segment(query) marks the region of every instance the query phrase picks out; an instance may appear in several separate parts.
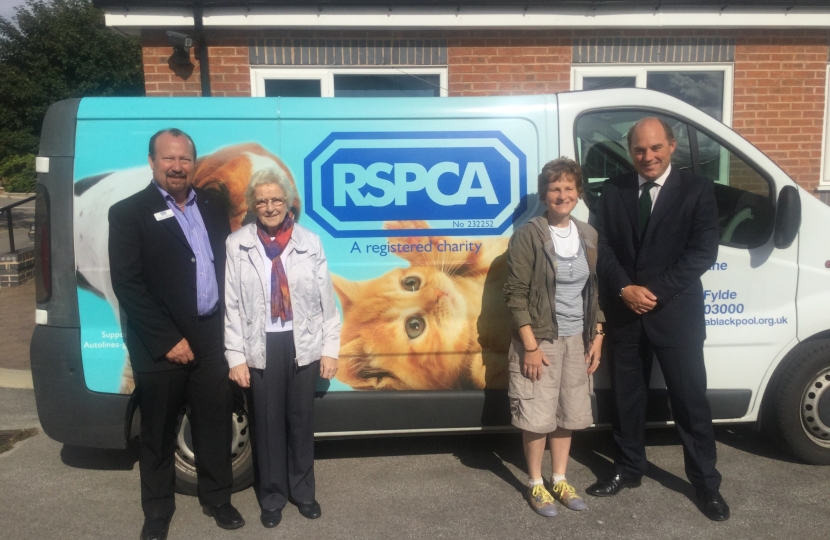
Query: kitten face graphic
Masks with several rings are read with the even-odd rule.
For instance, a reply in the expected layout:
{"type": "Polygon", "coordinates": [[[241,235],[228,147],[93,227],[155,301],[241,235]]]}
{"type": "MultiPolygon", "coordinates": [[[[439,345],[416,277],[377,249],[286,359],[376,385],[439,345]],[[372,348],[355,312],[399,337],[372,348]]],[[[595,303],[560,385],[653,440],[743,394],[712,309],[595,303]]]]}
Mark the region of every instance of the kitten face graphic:
{"type": "MultiPolygon", "coordinates": [[[[489,249],[480,249],[478,254],[448,254],[400,253],[412,266],[392,270],[377,278],[361,282],[353,282],[334,275],[332,280],[344,311],[338,379],[356,389],[411,390],[436,390],[506,386],[506,357],[488,354],[493,361],[485,367],[479,336],[482,296],[488,294],[484,286],[495,253],[503,253],[507,239],[486,240],[489,249]]],[[[509,312],[488,314],[499,328],[494,331],[504,333],[505,351],[510,329],[509,312]]],[[[447,238],[395,238],[395,242],[431,243],[435,246],[447,238]]],[[[387,228],[406,228],[407,223],[387,224],[387,228]]],[[[500,298],[502,282],[493,287],[500,298]]]]}
{"type": "Polygon", "coordinates": [[[349,282],[338,277],[334,278],[335,287],[341,301],[346,319],[341,337],[343,345],[340,354],[346,361],[339,371],[340,379],[355,388],[366,389],[418,389],[422,388],[447,389],[459,388],[471,344],[466,300],[448,275],[428,267],[393,270],[378,278],[363,282],[349,282]]]}

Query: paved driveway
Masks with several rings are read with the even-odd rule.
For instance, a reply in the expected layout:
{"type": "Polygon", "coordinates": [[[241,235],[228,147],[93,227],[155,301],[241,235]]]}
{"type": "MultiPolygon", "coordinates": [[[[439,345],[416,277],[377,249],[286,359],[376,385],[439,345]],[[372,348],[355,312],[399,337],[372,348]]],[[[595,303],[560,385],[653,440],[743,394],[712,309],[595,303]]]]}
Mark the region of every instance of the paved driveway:
{"type": "MultiPolygon", "coordinates": [[[[13,221],[15,248],[19,249],[33,245],[33,242],[29,239],[28,235],[30,227],[34,224],[34,217],[35,205],[33,200],[11,210],[13,221]]],[[[9,244],[7,218],[4,211],[0,216],[0,254],[6,254],[9,250],[9,244]]],[[[4,194],[0,194],[0,208],[18,201],[25,197],[21,195],[8,196],[4,194]]]]}
{"type": "MultiPolygon", "coordinates": [[[[707,521],[691,502],[692,491],[683,474],[681,448],[673,430],[652,431],[647,438],[652,471],[640,489],[626,491],[612,499],[588,499],[589,510],[578,514],[563,509],[558,518],[546,519],[533,514],[522,499],[525,477],[519,437],[515,434],[322,441],[316,444],[318,491],[324,517],[314,522],[304,520],[293,507],[287,509],[282,525],[270,532],[260,526],[256,501],[251,489],[235,494],[233,500],[249,522],[239,531],[222,531],[200,512],[196,498],[180,496],[169,539],[208,539],[314,538],[337,539],[480,538],[541,539],[549,538],[716,539],[794,538],[808,540],[828,537],[830,529],[830,468],[795,464],[751,428],[718,428],[719,465],[725,479],[722,491],[732,507],[733,518],[724,524],[707,521]]],[[[42,434],[17,444],[11,452],[0,455],[0,535],[5,540],[41,538],[138,538],[142,521],[135,447],[123,452],[65,447],[42,434]]],[[[577,434],[568,478],[581,490],[608,470],[611,451],[608,432],[577,434]]],[[[23,428],[36,421],[31,390],[0,389],[0,429],[11,424],[23,428]]]]}

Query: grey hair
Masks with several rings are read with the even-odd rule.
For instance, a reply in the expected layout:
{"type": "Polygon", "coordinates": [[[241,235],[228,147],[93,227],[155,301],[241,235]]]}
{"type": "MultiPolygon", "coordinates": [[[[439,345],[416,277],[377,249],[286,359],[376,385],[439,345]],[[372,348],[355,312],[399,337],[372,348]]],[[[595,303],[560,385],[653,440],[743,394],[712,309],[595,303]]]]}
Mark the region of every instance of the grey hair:
{"type": "Polygon", "coordinates": [[[254,205],[254,191],[258,186],[275,184],[281,188],[284,193],[287,200],[286,202],[295,212],[295,202],[297,199],[297,192],[293,182],[283,169],[271,168],[267,168],[259,171],[253,175],[245,192],[245,199],[249,209],[253,209],[254,205]]]}

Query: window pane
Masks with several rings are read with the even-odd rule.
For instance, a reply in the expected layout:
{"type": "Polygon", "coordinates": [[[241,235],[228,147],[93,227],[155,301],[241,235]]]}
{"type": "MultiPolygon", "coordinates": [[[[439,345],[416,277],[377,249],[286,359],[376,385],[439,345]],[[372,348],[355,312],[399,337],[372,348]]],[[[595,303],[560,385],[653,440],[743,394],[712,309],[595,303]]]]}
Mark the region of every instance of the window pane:
{"type": "Polygon", "coordinates": [[[635,88],[636,84],[636,77],[583,77],[582,82],[582,89],[585,90],[608,89],[617,88],[635,88]]]}
{"type": "MultiPolygon", "coordinates": [[[[602,183],[609,178],[634,170],[627,146],[627,133],[635,122],[647,116],[656,116],[649,112],[626,110],[622,111],[606,111],[582,115],[577,122],[577,153],[583,172],[583,176],[587,182],[585,200],[591,210],[595,208],[596,198],[601,192],[602,183]]],[[[672,167],[692,171],[688,126],[683,123],[667,117],[660,117],[670,125],[677,141],[677,147],[672,157],[672,167]]]]}
{"type": "Polygon", "coordinates": [[[647,88],[673,96],[705,112],[719,121],[723,121],[724,71],[719,71],[689,72],[690,71],[672,72],[659,71],[647,73],[647,88]]]}
{"type": "Polygon", "coordinates": [[[321,97],[321,83],[319,79],[302,80],[298,79],[265,79],[265,97],[321,97]]]}
{"type": "Polygon", "coordinates": [[[774,209],[770,194],[770,184],[748,164],[708,136],[698,131],[697,136],[699,143],[702,174],[715,181],[715,192],[719,213],[721,244],[737,247],[751,248],[766,244],[772,231],[774,223],[774,209]]]}
{"type": "Polygon", "coordinates": [[[440,75],[339,75],[334,76],[335,97],[440,97],[440,75]]]}

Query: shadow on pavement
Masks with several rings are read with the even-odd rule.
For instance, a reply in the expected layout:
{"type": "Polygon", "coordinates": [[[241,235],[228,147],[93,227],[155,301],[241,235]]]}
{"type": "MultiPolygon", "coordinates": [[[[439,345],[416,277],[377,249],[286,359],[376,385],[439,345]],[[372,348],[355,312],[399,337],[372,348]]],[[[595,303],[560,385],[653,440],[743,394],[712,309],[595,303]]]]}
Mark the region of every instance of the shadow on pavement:
{"type": "Polygon", "coordinates": [[[496,434],[413,436],[398,436],[386,438],[345,439],[337,440],[320,440],[315,442],[315,460],[392,456],[405,456],[439,454],[452,454],[464,465],[473,469],[489,471],[523,494],[525,489],[524,485],[504,463],[508,463],[525,472],[526,468],[522,451],[521,436],[517,433],[502,433],[496,434]]]}
{"type": "Polygon", "coordinates": [[[573,440],[570,454],[571,458],[587,468],[598,478],[603,478],[611,473],[613,466],[614,447],[610,432],[606,431],[587,431],[583,432],[574,432],[573,440]]]}
{"type": "MultiPolygon", "coordinates": [[[[574,442],[571,451],[571,458],[591,470],[598,480],[603,479],[613,474],[614,470],[613,460],[615,451],[612,435],[609,431],[593,431],[575,435],[574,442]]],[[[695,503],[695,490],[689,482],[649,462],[649,469],[644,476],[659,483],[665,488],[683,495],[695,503]]],[[[645,442],[648,451],[648,447],[671,446],[681,446],[681,440],[675,429],[666,429],[650,429],[646,431],[645,442]]]]}
{"type": "Polygon", "coordinates": [[[62,462],[66,465],[75,468],[93,470],[134,470],[138,460],[138,439],[133,439],[129,443],[127,448],[122,450],[93,448],[64,445],[60,453],[62,462]]]}
{"type": "Polygon", "coordinates": [[[733,426],[715,426],[715,432],[716,440],[720,443],[741,451],[760,457],[788,463],[802,464],[787,452],[778,446],[774,440],[751,425],[735,425],[733,426]]]}
{"type": "Polygon", "coordinates": [[[479,436],[478,443],[461,446],[453,453],[465,467],[480,470],[489,471],[509,485],[523,496],[527,489],[526,484],[516,476],[512,470],[506,466],[507,462],[527,475],[527,469],[523,453],[521,435],[514,433],[507,434],[479,436]]]}

